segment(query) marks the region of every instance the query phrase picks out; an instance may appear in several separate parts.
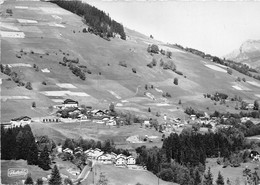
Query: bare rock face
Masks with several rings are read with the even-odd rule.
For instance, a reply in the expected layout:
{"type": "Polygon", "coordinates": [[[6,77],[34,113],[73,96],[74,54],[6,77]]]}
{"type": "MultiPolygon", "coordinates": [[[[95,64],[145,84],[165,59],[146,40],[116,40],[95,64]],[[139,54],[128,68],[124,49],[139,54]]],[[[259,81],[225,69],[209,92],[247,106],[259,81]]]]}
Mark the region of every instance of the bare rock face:
{"type": "Polygon", "coordinates": [[[250,66],[259,70],[260,70],[260,40],[248,40],[242,44],[239,48],[240,49],[235,50],[231,53],[225,56],[226,59],[235,60],[233,61],[244,63],[250,66]]]}

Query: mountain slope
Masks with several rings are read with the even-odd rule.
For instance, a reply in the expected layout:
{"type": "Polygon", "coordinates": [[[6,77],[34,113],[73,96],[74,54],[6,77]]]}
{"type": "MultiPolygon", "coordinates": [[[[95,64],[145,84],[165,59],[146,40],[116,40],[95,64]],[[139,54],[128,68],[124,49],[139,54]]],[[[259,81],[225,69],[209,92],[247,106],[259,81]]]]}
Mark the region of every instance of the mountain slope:
{"type": "Polygon", "coordinates": [[[55,105],[67,98],[77,99],[80,103],[98,108],[107,108],[110,102],[115,102],[117,110],[132,111],[139,115],[155,116],[156,112],[173,116],[184,117],[183,109],[188,106],[197,107],[205,111],[227,110],[232,112],[231,107],[216,105],[211,101],[203,97],[203,93],[213,93],[217,91],[229,94],[231,96],[237,95],[246,100],[253,101],[257,96],[259,82],[235,71],[230,75],[226,73],[226,67],[218,65],[210,61],[161,42],[152,39],[135,31],[125,28],[127,39],[114,38],[108,41],[90,33],[81,32],[87,26],[82,22],[82,18],[49,2],[36,1],[32,3],[28,1],[5,1],[1,8],[2,14],[1,34],[2,38],[2,51],[1,64],[10,65],[12,71],[15,71],[23,82],[31,82],[33,90],[29,90],[22,86],[18,86],[12,81],[8,80],[8,76],[3,77],[2,84],[2,103],[1,112],[3,121],[8,121],[12,118],[24,115],[39,117],[49,115],[49,106],[55,105]],[[69,67],[60,64],[64,57],[71,59],[79,58],[79,63],[74,65],[80,66],[87,79],[83,80],[73,74],[69,67]],[[172,51],[172,59],[160,54],[151,54],[146,51],[149,44],[157,44],[160,49],[172,51]],[[163,69],[160,65],[161,58],[164,62],[172,60],[178,69],[184,75],[179,75],[172,71],[163,69]],[[152,68],[147,67],[154,57],[157,61],[157,65],[152,68]],[[14,33],[25,34],[24,38],[11,38],[10,34],[14,37],[14,33]],[[248,82],[236,82],[237,77],[246,78],[248,82]],[[12,9],[13,15],[9,16],[5,13],[7,8],[12,9]],[[167,98],[161,95],[167,92],[172,96],[167,98]],[[173,84],[173,78],[178,78],[178,85],[173,84]],[[37,108],[32,109],[31,105],[34,100],[37,108]],[[127,63],[127,67],[120,66],[119,62],[127,63]],[[151,114],[147,112],[149,106],[152,110],[151,114]],[[146,85],[155,87],[145,89],[146,85]],[[38,67],[38,71],[34,68],[34,64],[38,67]],[[177,103],[182,100],[182,106],[177,103]],[[136,73],[132,72],[135,67],[136,73]]]}
{"type": "Polygon", "coordinates": [[[258,68],[258,71],[260,68],[260,40],[248,40],[241,45],[240,48],[225,56],[228,60],[229,59],[233,60],[237,62],[245,63],[254,68],[258,68]]]}

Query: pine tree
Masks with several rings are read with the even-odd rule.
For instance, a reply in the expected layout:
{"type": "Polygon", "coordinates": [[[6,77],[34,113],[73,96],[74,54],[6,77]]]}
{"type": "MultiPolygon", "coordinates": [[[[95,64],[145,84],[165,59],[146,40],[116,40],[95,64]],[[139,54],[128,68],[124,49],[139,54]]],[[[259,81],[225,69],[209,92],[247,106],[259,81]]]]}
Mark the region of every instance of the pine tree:
{"type": "Polygon", "coordinates": [[[49,185],[62,185],[62,180],[58,169],[56,165],[55,165],[53,169],[52,168],[51,177],[49,181],[49,185]]]}
{"type": "Polygon", "coordinates": [[[43,180],[40,178],[38,178],[36,182],[36,185],[43,185],[43,180]]]}
{"type": "Polygon", "coordinates": [[[212,174],[210,170],[210,168],[209,166],[207,173],[205,174],[204,175],[203,185],[213,185],[213,178],[212,174]]]}
{"type": "Polygon", "coordinates": [[[44,148],[44,149],[40,154],[38,163],[39,167],[43,169],[44,170],[49,170],[50,168],[51,161],[49,155],[48,149],[46,145],[44,148]]]}
{"type": "Polygon", "coordinates": [[[195,172],[194,185],[200,185],[201,183],[201,176],[199,170],[196,170],[195,172]]]}
{"type": "Polygon", "coordinates": [[[231,185],[231,183],[228,177],[226,183],[228,184],[226,185],[231,185]]]}
{"type": "Polygon", "coordinates": [[[30,175],[31,174],[29,174],[26,179],[24,183],[24,184],[29,185],[33,185],[33,180],[30,175]]]}
{"type": "Polygon", "coordinates": [[[37,165],[38,163],[38,149],[36,143],[33,143],[29,149],[27,157],[27,164],[30,165],[37,165]]]}
{"type": "Polygon", "coordinates": [[[219,185],[224,185],[225,183],[224,184],[224,179],[219,170],[217,181],[216,179],[216,184],[219,185]]]}

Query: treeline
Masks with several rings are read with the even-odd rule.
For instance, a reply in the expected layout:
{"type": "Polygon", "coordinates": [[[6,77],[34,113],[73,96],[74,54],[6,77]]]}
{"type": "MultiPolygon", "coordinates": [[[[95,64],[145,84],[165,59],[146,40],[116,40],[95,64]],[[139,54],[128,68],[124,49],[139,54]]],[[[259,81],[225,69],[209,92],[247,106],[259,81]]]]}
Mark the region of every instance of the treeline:
{"type": "Polygon", "coordinates": [[[185,48],[180,45],[176,45],[178,44],[174,45],[178,47],[181,49],[189,52],[199,56],[206,59],[212,60],[213,62],[221,64],[233,69],[241,73],[254,78],[258,80],[260,80],[260,75],[254,75],[249,72],[256,72],[258,71],[254,69],[245,64],[240,63],[230,60],[220,59],[219,57],[210,55],[211,54],[206,54],[203,52],[196,49],[190,48],[185,48]]]}
{"type": "Polygon", "coordinates": [[[115,36],[113,35],[115,34],[119,34],[121,38],[121,39],[126,40],[126,34],[125,34],[123,25],[111,19],[108,14],[105,13],[105,12],[98,9],[97,8],[86,3],[82,3],[81,1],[75,1],[57,0],[53,0],[50,2],[54,3],[63,8],[84,18],[85,22],[91,27],[88,30],[103,38],[107,38],[115,36]]]}
{"type": "Polygon", "coordinates": [[[205,169],[205,162],[207,157],[222,157],[227,158],[233,153],[240,150],[244,147],[244,138],[243,134],[238,129],[234,128],[230,128],[224,129],[216,133],[199,134],[195,132],[189,132],[191,133],[184,132],[179,135],[175,133],[170,135],[168,138],[164,139],[162,149],[156,147],[148,149],[144,146],[136,148],[136,152],[138,153],[137,163],[146,166],[148,170],[156,174],[164,180],[170,181],[182,184],[190,184],[189,182],[194,182],[192,184],[199,184],[202,179],[202,175],[205,169]]]}
{"type": "Polygon", "coordinates": [[[11,77],[7,80],[12,80],[19,86],[25,86],[25,88],[29,89],[27,90],[32,90],[31,82],[26,82],[26,83],[22,81],[22,80],[18,74],[17,72],[10,70],[12,69],[8,66],[10,65],[6,65],[0,64],[0,69],[1,73],[5,74],[11,77]]]}
{"type": "Polygon", "coordinates": [[[51,160],[49,156],[50,152],[56,147],[54,142],[50,142],[50,141],[47,136],[43,137],[38,137],[39,141],[37,143],[29,125],[25,125],[24,127],[17,127],[5,129],[4,127],[1,127],[1,159],[4,160],[17,160],[21,159],[26,160],[28,165],[37,165],[43,169],[45,170],[49,170],[50,168],[51,160]]]}

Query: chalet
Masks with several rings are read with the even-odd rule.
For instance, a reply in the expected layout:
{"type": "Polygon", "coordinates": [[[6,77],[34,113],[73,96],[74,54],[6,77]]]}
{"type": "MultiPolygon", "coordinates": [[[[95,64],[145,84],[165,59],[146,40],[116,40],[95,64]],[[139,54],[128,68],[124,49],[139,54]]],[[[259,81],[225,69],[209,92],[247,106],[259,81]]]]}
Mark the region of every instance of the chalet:
{"type": "Polygon", "coordinates": [[[106,164],[112,164],[113,160],[111,155],[109,154],[103,154],[97,157],[98,162],[100,162],[106,164]]]}
{"type": "Polygon", "coordinates": [[[62,151],[65,153],[73,154],[73,151],[71,149],[67,148],[62,151]]]}
{"type": "Polygon", "coordinates": [[[249,103],[246,107],[247,110],[253,110],[254,108],[254,104],[253,103],[249,103]]]}
{"type": "Polygon", "coordinates": [[[118,166],[122,166],[126,165],[126,158],[122,156],[118,155],[120,156],[116,158],[115,165],[118,166]]]}
{"type": "Polygon", "coordinates": [[[196,119],[196,115],[190,115],[190,119],[194,121],[196,119]]]}
{"type": "Polygon", "coordinates": [[[110,120],[106,122],[106,125],[111,126],[116,126],[116,121],[114,120],[110,120]]]}
{"type": "Polygon", "coordinates": [[[101,110],[95,109],[96,110],[92,110],[91,112],[93,116],[104,116],[105,114],[105,112],[101,110]]]}
{"type": "Polygon", "coordinates": [[[127,165],[135,165],[136,163],[136,159],[132,156],[128,156],[126,159],[127,165]]]}
{"type": "Polygon", "coordinates": [[[66,99],[63,103],[64,108],[73,107],[78,107],[78,101],[75,101],[71,99],[66,99]]]}
{"type": "Polygon", "coordinates": [[[57,151],[58,153],[62,153],[62,145],[58,145],[57,147],[57,151]]]}
{"type": "Polygon", "coordinates": [[[145,120],[143,124],[144,124],[145,127],[150,127],[151,125],[149,120],[145,120]]]}
{"type": "Polygon", "coordinates": [[[31,123],[31,118],[27,116],[23,116],[18,118],[13,119],[10,121],[11,125],[11,127],[16,127],[23,126],[27,125],[31,123]]]}
{"type": "Polygon", "coordinates": [[[84,154],[86,154],[89,159],[96,159],[101,155],[104,153],[104,152],[97,148],[96,149],[92,150],[94,149],[90,149],[84,152],[84,154]]]}

